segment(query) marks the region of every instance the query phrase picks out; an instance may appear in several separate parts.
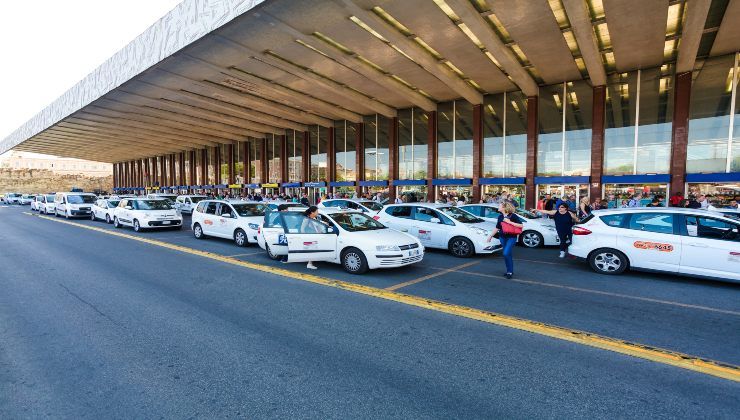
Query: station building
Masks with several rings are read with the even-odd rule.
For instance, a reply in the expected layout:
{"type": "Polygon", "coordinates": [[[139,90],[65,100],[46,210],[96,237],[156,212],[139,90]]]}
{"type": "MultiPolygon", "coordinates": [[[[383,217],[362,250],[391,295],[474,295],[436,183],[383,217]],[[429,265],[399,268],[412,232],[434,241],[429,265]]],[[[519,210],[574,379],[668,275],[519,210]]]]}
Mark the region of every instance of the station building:
{"type": "Polygon", "coordinates": [[[740,45],[740,0],[267,0],[185,1],[37,116],[0,143],[0,153],[9,149],[112,162],[116,191],[142,192],[148,189],[185,193],[218,190],[323,194],[327,192],[383,192],[392,197],[410,193],[429,201],[444,195],[463,195],[476,202],[483,195],[504,191],[521,197],[530,207],[542,193],[597,197],[632,194],[710,193],[720,197],[740,194],[740,100],[738,96],[740,45]]]}

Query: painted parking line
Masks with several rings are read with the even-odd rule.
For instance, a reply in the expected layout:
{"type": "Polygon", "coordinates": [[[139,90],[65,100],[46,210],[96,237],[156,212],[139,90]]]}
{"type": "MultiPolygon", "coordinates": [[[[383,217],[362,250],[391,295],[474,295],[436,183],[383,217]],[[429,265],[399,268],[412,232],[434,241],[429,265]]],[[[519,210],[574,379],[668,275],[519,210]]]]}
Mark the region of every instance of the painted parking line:
{"type": "Polygon", "coordinates": [[[580,292],[641,301],[647,302],[700,310],[731,315],[740,317],[740,312],[691,304],[645,297],[629,295],[592,289],[582,288],[557,284],[518,278],[507,279],[503,276],[475,272],[469,271],[459,270],[458,273],[482,277],[499,279],[510,282],[548,287],[580,292]]]}
{"type": "Polygon", "coordinates": [[[256,252],[238,254],[225,256],[225,257],[230,258],[248,256],[260,254],[264,254],[266,252],[261,250],[262,251],[254,251],[256,252]]]}
{"type": "Polygon", "coordinates": [[[455,267],[443,269],[441,267],[438,272],[434,273],[401,283],[385,288],[385,290],[394,291],[399,289],[405,287],[425,281],[448,273],[455,272],[461,269],[469,267],[473,265],[479,264],[482,260],[478,260],[459,265],[455,267]]]}
{"type": "Polygon", "coordinates": [[[164,242],[90,226],[46,216],[36,216],[55,222],[116,236],[229,264],[289,278],[401,303],[408,305],[524,331],[648,360],[734,381],[740,383],[740,366],[715,361],[695,356],[590,333],[472,308],[401,293],[318,276],[254,263],[164,242]]]}

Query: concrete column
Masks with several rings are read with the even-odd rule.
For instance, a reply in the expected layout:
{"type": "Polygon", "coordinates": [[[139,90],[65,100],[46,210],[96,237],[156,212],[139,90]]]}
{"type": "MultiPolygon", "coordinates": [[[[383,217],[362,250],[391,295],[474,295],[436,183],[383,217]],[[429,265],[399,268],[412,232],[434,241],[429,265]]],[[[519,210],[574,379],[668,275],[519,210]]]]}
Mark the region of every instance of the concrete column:
{"type": "Polygon", "coordinates": [[[189,185],[195,185],[197,184],[196,179],[197,181],[196,166],[196,151],[192,150],[193,151],[185,152],[189,154],[190,177],[190,178],[187,183],[189,185]]]}
{"type": "Polygon", "coordinates": [[[537,160],[538,138],[538,96],[531,96],[527,98],[527,146],[526,169],[526,186],[525,184],[526,197],[525,204],[527,208],[534,208],[537,199],[536,194],[536,187],[534,179],[537,173],[537,160]]]}
{"type": "Polygon", "coordinates": [[[288,182],[288,165],[289,157],[287,136],[284,135],[279,136],[280,150],[280,166],[281,182],[284,183],[288,182]]]}
{"type": "Polygon", "coordinates": [[[432,181],[437,175],[437,111],[432,111],[428,113],[428,157],[427,178],[428,200],[432,201],[432,202],[436,200],[436,192],[432,181]]]}
{"type": "Polygon", "coordinates": [[[480,199],[481,194],[479,181],[481,176],[482,168],[483,139],[482,112],[482,104],[473,105],[473,177],[472,182],[473,194],[472,198],[474,203],[478,203],[480,199]]]}
{"type": "Polygon", "coordinates": [[[176,179],[175,156],[175,155],[170,153],[169,158],[170,162],[169,169],[169,186],[172,186],[177,184],[176,179]]]}
{"type": "Polygon", "coordinates": [[[606,86],[593,86],[592,136],[591,155],[591,164],[590,177],[591,181],[590,188],[590,197],[591,201],[598,197],[602,197],[602,189],[601,178],[603,174],[605,123],[605,110],[606,86]]]}
{"type": "Polygon", "coordinates": [[[251,183],[251,155],[250,142],[246,141],[240,144],[243,149],[243,160],[244,158],[243,173],[244,183],[247,184],[251,183]]]}
{"type": "Polygon", "coordinates": [[[217,185],[222,183],[221,176],[221,148],[224,146],[220,144],[215,146],[214,159],[214,166],[215,184],[217,185]]]}
{"type": "Polygon", "coordinates": [[[179,157],[179,169],[178,167],[179,175],[179,181],[178,185],[187,185],[187,183],[185,175],[185,157],[187,152],[180,152],[179,157]]]}
{"type": "Polygon", "coordinates": [[[302,158],[303,166],[303,174],[302,179],[304,183],[310,181],[310,140],[309,131],[305,131],[303,138],[303,154],[302,158]]]}
{"type": "Polygon", "coordinates": [[[267,148],[267,138],[263,138],[260,143],[261,157],[260,163],[261,169],[260,183],[265,183],[269,182],[268,171],[269,167],[268,163],[267,148]]]}
{"type": "Polygon", "coordinates": [[[684,72],[676,75],[674,99],[672,131],[672,142],[670,171],[671,177],[670,190],[669,194],[673,194],[676,192],[684,192],[686,178],[686,169],[688,137],[690,98],[692,79],[692,72],[684,72]]]}
{"type": "Polygon", "coordinates": [[[207,178],[208,180],[207,174],[208,156],[207,149],[200,149],[201,156],[200,179],[199,185],[207,185],[208,183],[207,178]]]}

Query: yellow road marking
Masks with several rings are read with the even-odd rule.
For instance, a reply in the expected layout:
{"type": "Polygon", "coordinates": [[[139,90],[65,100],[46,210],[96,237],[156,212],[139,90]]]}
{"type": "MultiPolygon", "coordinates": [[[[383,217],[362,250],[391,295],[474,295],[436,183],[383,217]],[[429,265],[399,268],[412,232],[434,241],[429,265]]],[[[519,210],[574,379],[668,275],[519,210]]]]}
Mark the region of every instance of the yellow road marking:
{"type": "Polygon", "coordinates": [[[740,366],[704,359],[699,357],[599,335],[583,331],[574,330],[530,320],[524,319],[401,293],[322,277],[311,274],[295,272],[284,269],[253,263],[194,249],[159,241],[45,216],[36,217],[153,245],[230,264],[285,277],[392,301],[510,328],[550,337],[648,360],[734,381],[740,383],[740,366]]]}
{"type": "Polygon", "coordinates": [[[422,282],[426,280],[459,270],[459,269],[466,268],[481,262],[480,260],[477,261],[469,262],[458,266],[446,269],[442,269],[441,271],[424,276],[408,281],[401,283],[385,288],[385,290],[393,291],[408,286],[422,282]]]}
{"type": "Polygon", "coordinates": [[[494,275],[460,270],[459,273],[472,275],[481,277],[501,279],[511,282],[515,282],[525,284],[538,285],[547,287],[556,288],[601,295],[643,301],[687,308],[727,314],[736,316],[740,316],[740,312],[697,305],[645,297],[635,296],[611,292],[575,287],[531,280],[519,279],[507,279],[503,276],[494,275]]]}
{"type": "Polygon", "coordinates": [[[256,255],[262,253],[264,253],[264,251],[254,251],[256,252],[238,254],[226,256],[226,257],[230,258],[237,257],[245,256],[256,255]]]}

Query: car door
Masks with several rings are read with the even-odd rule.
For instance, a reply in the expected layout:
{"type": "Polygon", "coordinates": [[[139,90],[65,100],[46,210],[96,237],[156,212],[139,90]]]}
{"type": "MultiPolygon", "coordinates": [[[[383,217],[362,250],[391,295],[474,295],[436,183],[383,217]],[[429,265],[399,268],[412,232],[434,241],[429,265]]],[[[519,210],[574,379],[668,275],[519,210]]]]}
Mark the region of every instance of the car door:
{"type": "Polygon", "coordinates": [[[403,232],[409,233],[416,236],[413,231],[413,226],[414,222],[413,217],[414,206],[404,205],[396,206],[389,207],[383,211],[386,214],[380,218],[384,224],[390,228],[403,232]]]}
{"type": "Polygon", "coordinates": [[[330,232],[328,226],[316,220],[308,218],[301,213],[295,212],[282,212],[282,218],[285,237],[287,242],[288,252],[288,262],[323,261],[330,261],[335,259],[337,244],[337,236],[334,232],[330,232]]]}
{"type": "Polygon", "coordinates": [[[640,212],[632,213],[626,227],[617,238],[617,248],[627,255],[631,266],[673,272],[678,272],[680,263],[682,246],[681,238],[676,229],[675,213],[649,212],[640,212]]]}
{"type": "Polygon", "coordinates": [[[225,238],[232,238],[234,232],[236,227],[237,219],[236,213],[230,205],[225,203],[220,203],[217,210],[218,221],[216,224],[216,231],[218,236],[225,238]]]}
{"type": "Polygon", "coordinates": [[[210,235],[217,234],[217,229],[218,217],[216,214],[218,206],[218,203],[214,202],[208,202],[205,207],[204,212],[202,215],[202,226],[203,233],[210,235]]]}
{"type": "Polygon", "coordinates": [[[449,236],[449,230],[454,228],[454,222],[449,221],[447,217],[442,215],[435,210],[425,207],[415,207],[414,216],[413,234],[418,237],[424,246],[436,248],[446,248],[449,236]]]}
{"type": "Polygon", "coordinates": [[[680,266],[680,273],[726,278],[740,280],[740,224],[731,222],[717,218],[706,216],[686,215],[682,224],[682,250],[680,266]]]}

